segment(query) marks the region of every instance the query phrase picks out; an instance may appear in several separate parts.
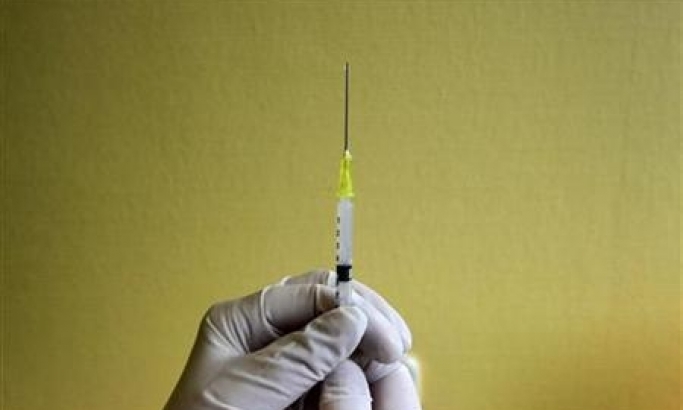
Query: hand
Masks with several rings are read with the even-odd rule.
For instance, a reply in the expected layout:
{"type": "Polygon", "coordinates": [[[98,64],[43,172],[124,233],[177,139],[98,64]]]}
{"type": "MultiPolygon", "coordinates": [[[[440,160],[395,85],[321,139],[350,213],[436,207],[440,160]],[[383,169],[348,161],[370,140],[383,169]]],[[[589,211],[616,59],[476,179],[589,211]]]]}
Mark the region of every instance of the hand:
{"type": "Polygon", "coordinates": [[[212,306],[202,320],[194,347],[184,371],[166,406],[165,410],[248,410],[318,409],[325,410],[420,410],[420,404],[409,372],[400,360],[410,348],[411,340],[410,332],[401,317],[375,292],[359,282],[354,282],[354,306],[335,307],[333,284],[336,276],[332,272],[317,271],[294,278],[287,278],[278,284],[246,297],[212,306]]]}

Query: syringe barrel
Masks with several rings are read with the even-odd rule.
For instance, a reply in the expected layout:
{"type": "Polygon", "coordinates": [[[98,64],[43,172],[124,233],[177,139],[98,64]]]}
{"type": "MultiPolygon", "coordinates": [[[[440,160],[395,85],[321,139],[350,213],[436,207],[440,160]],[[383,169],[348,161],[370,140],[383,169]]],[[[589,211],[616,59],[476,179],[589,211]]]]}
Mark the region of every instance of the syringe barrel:
{"type": "Polygon", "coordinates": [[[340,306],[346,306],[353,305],[353,296],[352,281],[345,281],[343,282],[339,282],[336,287],[336,294],[337,304],[340,306]]]}
{"type": "Polygon", "coordinates": [[[352,264],[352,239],[353,217],[353,204],[351,198],[340,198],[337,207],[337,230],[336,234],[337,238],[336,259],[337,265],[345,265],[350,267],[352,264]]]}
{"type": "Polygon", "coordinates": [[[337,303],[341,306],[352,304],[352,288],[351,284],[352,276],[352,237],[353,215],[353,204],[350,198],[340,198],[337,208],[336,254],[337,290],[337,303]]]}

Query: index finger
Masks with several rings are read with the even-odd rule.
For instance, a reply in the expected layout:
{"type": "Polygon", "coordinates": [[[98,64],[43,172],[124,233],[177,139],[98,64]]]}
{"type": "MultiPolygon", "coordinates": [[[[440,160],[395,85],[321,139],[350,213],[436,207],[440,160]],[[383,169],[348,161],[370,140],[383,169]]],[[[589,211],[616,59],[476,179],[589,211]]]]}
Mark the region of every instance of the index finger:
{"type": "Polygon", "coordinates": [[[309,322],[322,313],[335,307],[333,288],[321,285],[308,284],[290,286],[274,285],[248,296],[238,299],[224,302],[213,305],[205,317],[203,327],[205,336],[212,344],[221,346],[233,355],[243,355],[262,348],[281,336],[304,327],[309,322]]]}

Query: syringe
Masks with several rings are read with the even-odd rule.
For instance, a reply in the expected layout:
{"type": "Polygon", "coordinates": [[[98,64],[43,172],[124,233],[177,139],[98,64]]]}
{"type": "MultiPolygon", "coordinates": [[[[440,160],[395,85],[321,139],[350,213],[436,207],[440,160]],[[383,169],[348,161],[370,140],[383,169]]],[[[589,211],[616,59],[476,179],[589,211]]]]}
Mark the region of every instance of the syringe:
{"type": "Polygon", "coordinates": [[[349,75],[349,66],[348,62],[344,65],[345,82],[344,127],[344,149],[340,167],[340,183],[339,181],[336,227],[336,256],[337,290],[336,295],[338,305],[352,305],[352,239],[353,217],[353,204],[352,200],[354,196],[351,175],[351,163],[352,159],[349,147],[348,131],[349,75]]]}

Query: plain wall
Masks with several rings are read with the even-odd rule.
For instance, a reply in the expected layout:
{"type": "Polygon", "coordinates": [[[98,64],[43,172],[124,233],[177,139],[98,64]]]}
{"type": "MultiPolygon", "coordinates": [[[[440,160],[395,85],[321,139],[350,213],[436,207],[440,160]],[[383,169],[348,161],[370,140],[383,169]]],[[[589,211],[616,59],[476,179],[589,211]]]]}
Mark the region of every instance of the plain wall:
{"type": "Polygon", "coordinates": [[[333,264],[335,193],[342,134],[343,62],[351,62],[351,131],[357,196],[355,275],[385,295],[409,321],[422,367],[425,409],[502,410],[674,410],[680,406],[680,75],[681,14],[679,2],[405,2],[65,1],[4,1],[2,5],[2,153],[3,157],[2,408],[7,410],[150,409],[162,407],[184,365],[200,316],[212,302],[248,294],[287,275],[333,264]]]}

